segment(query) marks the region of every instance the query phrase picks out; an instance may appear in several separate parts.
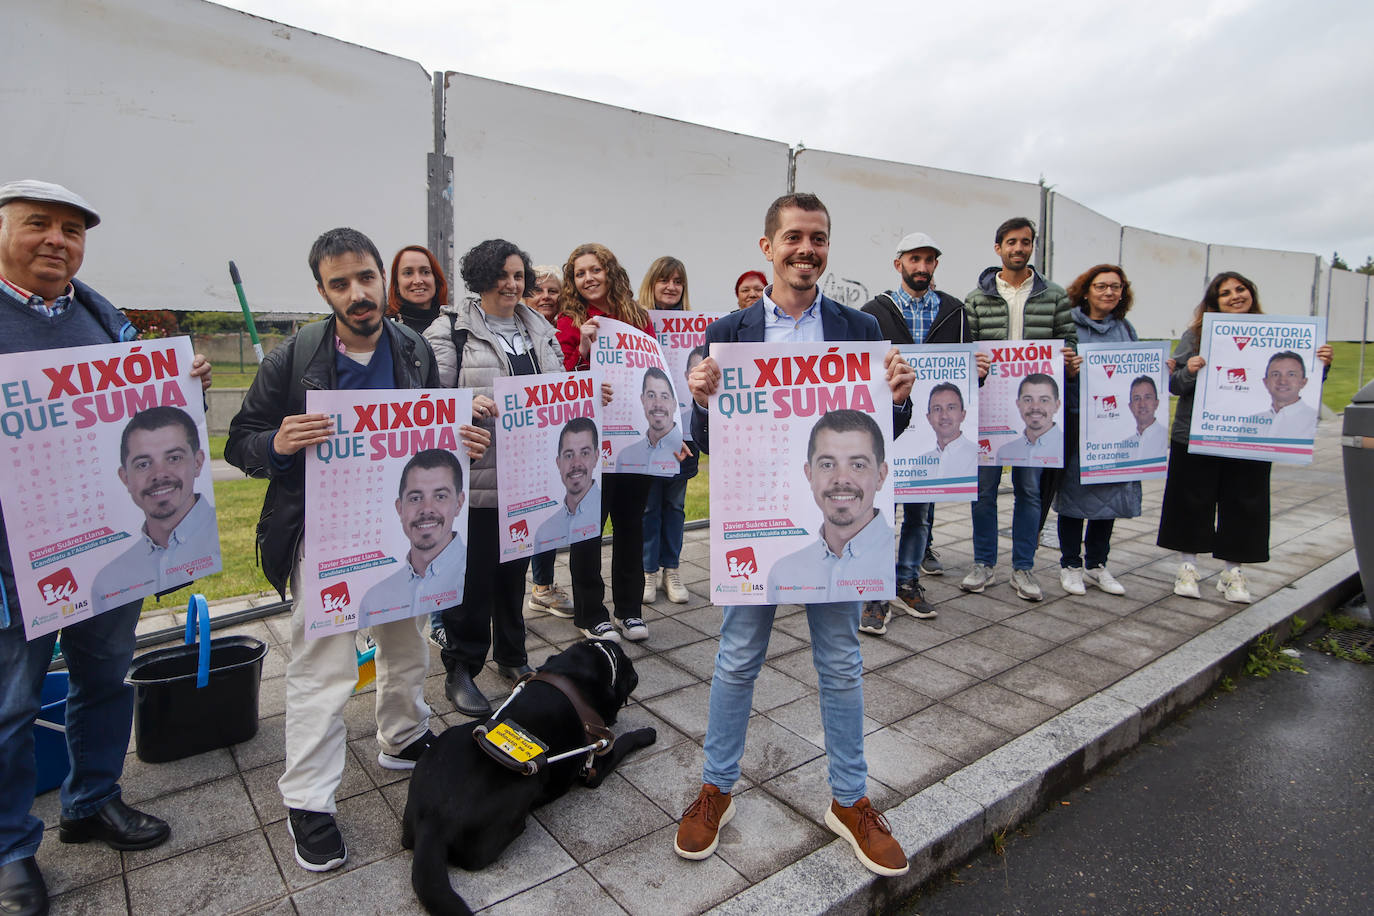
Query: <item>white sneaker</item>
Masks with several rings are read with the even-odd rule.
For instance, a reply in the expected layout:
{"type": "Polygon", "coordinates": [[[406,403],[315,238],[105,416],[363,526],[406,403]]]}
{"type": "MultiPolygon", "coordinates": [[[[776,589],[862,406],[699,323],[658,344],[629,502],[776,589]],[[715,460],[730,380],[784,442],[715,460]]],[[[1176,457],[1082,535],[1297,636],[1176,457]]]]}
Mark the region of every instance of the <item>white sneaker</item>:
{"type": "Polygon", "coordinates": [[[1039,545],[1048,548],[1055,549],[1059,549],[1059,542],[1057,532],[1047,524],[1041,531],[1039,538],[1039,545]]]}
{"type": "Polygon", "coordinates": [[[621,638],[620,634],[616,627],[608,621],[602,621],[589,628],[579,628],[585,637],[592,639],[597,639],[614,641],[619,642],[621,638]]]}
{"type": "Polygon", "coordinates": [[[663,568],[662,573],[663,586],[668,599],[671,603],[680,604],[687,603],[690,596],[688,591],[681,581],[679,570],[675,568],[663,568]]]}
{"type": "Polygon", "coordinates": [[[1224,570],[1218,578],[1217,588],[1228,601],[1246,604],[1252,603],[1252,598],[1247,586],[1242,569],[1237,567],[1233,570],[1224,570]]]}
{"type": "Polygon", "coordinates": [[[622,624],[624,631],[624,638],[636,642],[642,641],[647,639],[649,635],[647,627],[642,618],[634,617],[623,619],[622,624]]]}
{"type": "Polygon", "coordinates": [[[1105,566],[1085,571],[1084,576],[1086,580],[1093,583],[1101,590],[1111,595],[1120,596],[1125,595],[1125,588],[1112,575],[1105,566]]]}
{"type": "Polygon", "coordinates": [[[650,604],[654,603],[657,597],[657,582],[661,571],[643,573],[645,580],[642,598],[642,604],[650,604]]]}
{"type": "Polygon", "coordinates": [[[960,583],[960,589],[977,594],[983,592],[987,585],[992,584],[994,577],[994,567],[986,565],[975,563],[968,574],[960,583]]]}
{"type": "Polygon", "coordinates": [[[1061,586],[1067,594],[1078,595],[1086,595],[1086,590],[1083,579],[1083,571],[1081,567],[1061,567],[1059,575],[1061,586]]]}
{"type": "Polygon", "coordinates": [[[1200,598],[1198,570],[1194,564],[1185,562],[1180,565],[1176,578],[1173,590],[1174,594],[1184,597],[1196,599],[1200,598]]]}
{"type": "Polygon", "coordinates": [[[1043,591],[1036,581],[1031,570],[1013,570],[1010,582],[1017,595],[1025,600],[1037,602],[1043,599],[1043,591]]]}

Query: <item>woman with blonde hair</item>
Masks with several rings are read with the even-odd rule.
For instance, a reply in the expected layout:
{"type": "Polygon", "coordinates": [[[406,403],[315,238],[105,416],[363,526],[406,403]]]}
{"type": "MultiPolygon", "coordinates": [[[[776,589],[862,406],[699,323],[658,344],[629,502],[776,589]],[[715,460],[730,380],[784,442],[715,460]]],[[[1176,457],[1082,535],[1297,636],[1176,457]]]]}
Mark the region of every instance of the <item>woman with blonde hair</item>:
{"type": "MultiPolygon", "coordinates": [[[[685,500],[688,483],[698,472],[698,456],[693,452],[681,461],[679,473],[671,478],[653,477],[649,486],[643,523],[643,567],[645,578],[642,601],[646,603],[655,602],[660,582],[670,602],[680,604],[688,602],[689,593],[680,578],[679,569],[685,522],[685,500]]],[[[645,309],[662,310],[690,310],[687,277],[684,264],[673,256],[662,256],[653,262],[643,278],[638,300],[645,309]]],[[[688,426],[680,417],[679,422],[684,432],[688,426]]],[[[683,391],[684,379],[674,383],[683,391]]]]}
{"type": "Polygon", "coordinates": [[[562,287],[561,272],[560,268],[548,265],[535,265],[534,270],[534,278],[526,293],[526,303],[534,310],[548,320],[550,324],[555,324],[559,313],[559,298],[562,287]]]}
{"type": "MultiPolygon", "coordinates": [[[[590,369],[590,349],[598,331],[598,317],[622,321],[652,335],[655,331],[646,310],[635,300],[628,275],[609,248],[597,243],[585,243],[572,250],[564,266],[557,332],[566,370],[590,369]]],[[[642,474],[612,473],[603,475],[601,521],[603,529],[608,516],[613,520],[614,532],[612,551],[612,595],[615,614],[628,640],[639,641],[648,638],[648,629],[642,617],[643,575],[642,569],[643,519],[651,477],[642,474]]],[[[589,638],[620,640],[620,635],[604,603],[605,585],[601,570],[601,539],[591,538],[569,545],[569,564],[572,582],[574,625],[589,638]]]]}

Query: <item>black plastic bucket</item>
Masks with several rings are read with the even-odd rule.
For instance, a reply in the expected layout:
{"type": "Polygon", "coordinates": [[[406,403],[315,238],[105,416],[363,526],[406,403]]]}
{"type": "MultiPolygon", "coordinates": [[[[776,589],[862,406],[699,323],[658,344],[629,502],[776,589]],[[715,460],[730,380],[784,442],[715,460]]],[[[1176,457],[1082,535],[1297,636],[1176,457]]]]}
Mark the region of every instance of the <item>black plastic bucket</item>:
{"type": "Polygon", "coordinates": [[[257,733],[259,686],[267,644],[249,636],[226,636],[209,640],[208,652],[203,644],[208,630],[208,613],[200,616],[200,626],[188,624],[188,634],[199,628],[201,643],[156,650],[134,659],[125,681],[135,688],[134,728],[137,757],[146,762],[157,763],[175,760],[249,740],[257,733]],[[198,678],[204,681],[204,686],[197,687],[198,678]]]}

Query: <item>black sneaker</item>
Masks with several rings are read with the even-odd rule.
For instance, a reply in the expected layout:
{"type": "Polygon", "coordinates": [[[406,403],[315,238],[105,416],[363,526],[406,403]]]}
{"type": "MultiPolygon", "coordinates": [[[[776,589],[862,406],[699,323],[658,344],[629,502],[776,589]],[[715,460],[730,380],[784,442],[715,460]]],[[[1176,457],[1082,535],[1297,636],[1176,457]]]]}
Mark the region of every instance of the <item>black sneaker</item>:
{"type": "Polygon", "coordinates": [[[922,619],[931,619],[936,618],[938,614],[934,607],[930,605],[924,596],[924,592],[918,581],[913,580],[899,583],[897,590],[897,598],[902,601],[910,615],[922,619]]]}
{"type": "Polygon", "coordinates": [[[919,567],[921,575],[934,576],[939,576],[943,574],[944,569],[942,564],[938,557],[938,553],[932,548],[927,548],[919,567]]]}
{"type": "Polygon", "coordinates": [[[397,753],[391,754],[384,751],[378,753],[378,764],[384,768],[394,770],[410,770],[414,768],[420,756],[437,737],[427,729],[425,733],[413,741],[397,753]]]}
{"type": "Polygon", "coordinates": [[[451,649],[446,628],[441,624],[432,627],[429,633],[429,641],[436,647],[443,651],[451,649]]]}
{"type": "Polygon", "coordinates": [[[338,868],[344,864],[347,858],[347,850],[332,814],[291,808],[287,822],[288,830],[295,843],[295,857],[298,864],[304,869],[315,872],[324,872],[338,868]]]}

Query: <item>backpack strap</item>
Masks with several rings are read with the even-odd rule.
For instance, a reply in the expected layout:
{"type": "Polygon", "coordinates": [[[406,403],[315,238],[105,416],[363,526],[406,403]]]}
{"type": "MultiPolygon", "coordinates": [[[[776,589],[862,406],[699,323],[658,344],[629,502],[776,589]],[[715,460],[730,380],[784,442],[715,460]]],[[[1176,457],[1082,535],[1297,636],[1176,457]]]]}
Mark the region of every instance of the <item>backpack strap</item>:
{"type": "Polygon", "coordinates": [[[293,341],[291,380],[292,388],[302,379],[311,359],[323,340],[329,322],[327,318],[304,325],[298,330],[293,341]]]}
{"type": "Polygon", "coordinates": [[[465,347],[471,330],[467,328],[458,329],[456,325],[457,313],[449,313],[451,339],[456,352],[454,383],[456,387],[461,374],[465,347]]]}

